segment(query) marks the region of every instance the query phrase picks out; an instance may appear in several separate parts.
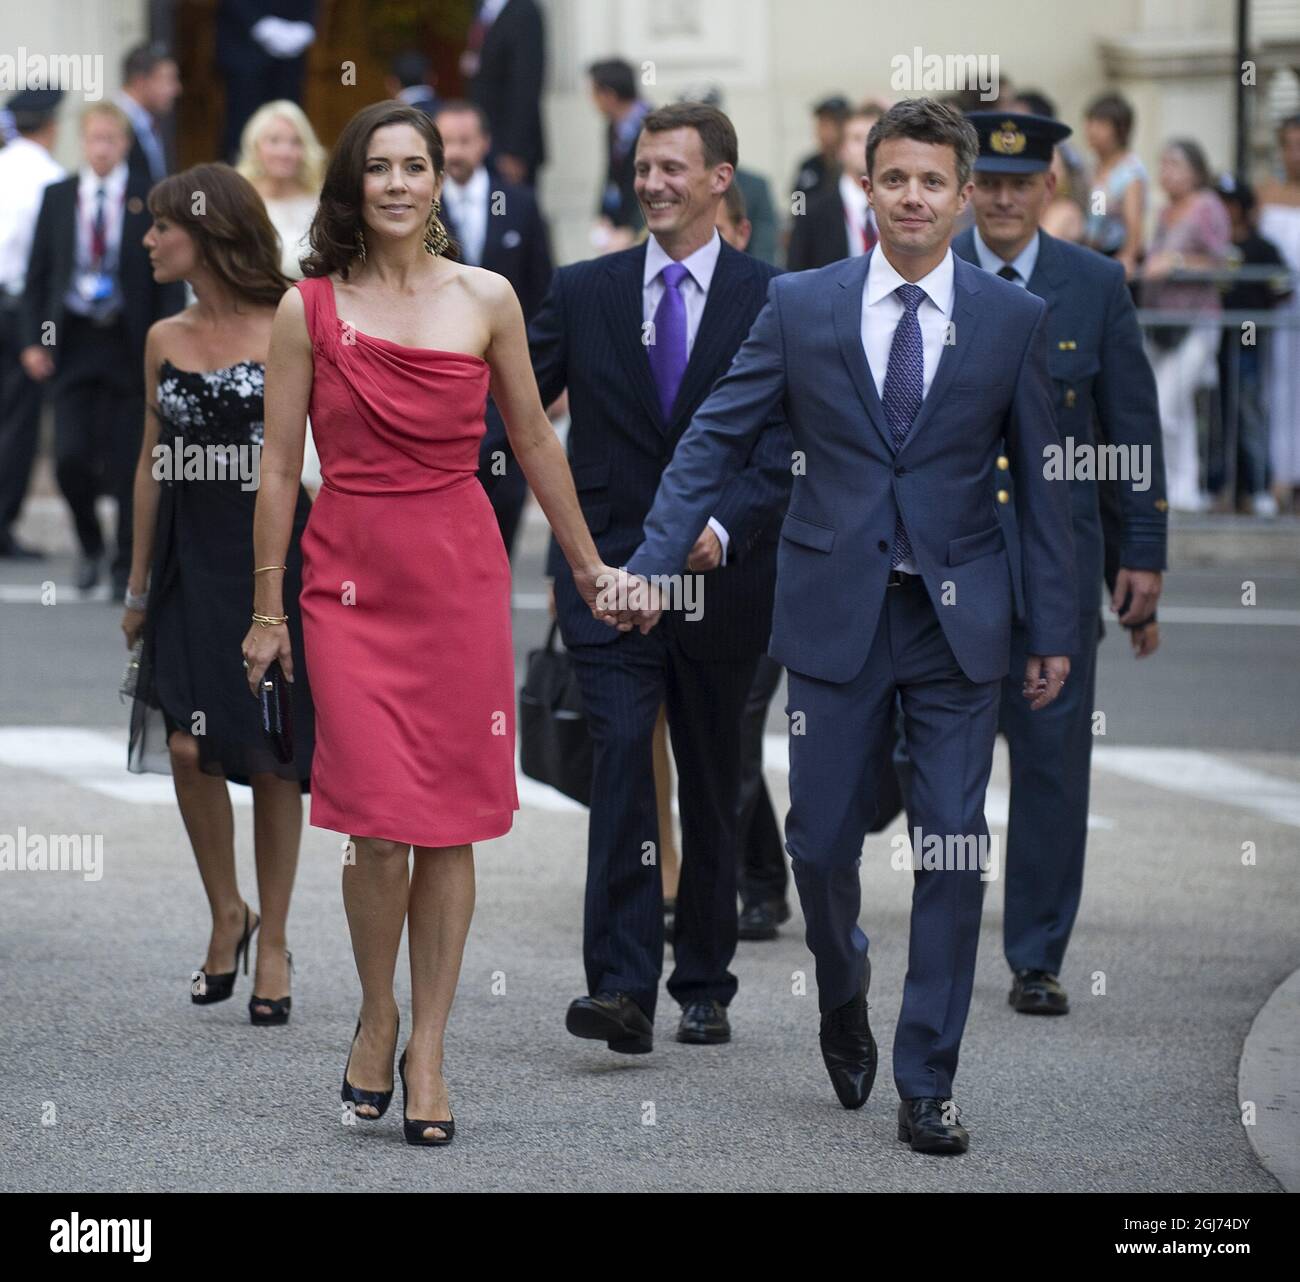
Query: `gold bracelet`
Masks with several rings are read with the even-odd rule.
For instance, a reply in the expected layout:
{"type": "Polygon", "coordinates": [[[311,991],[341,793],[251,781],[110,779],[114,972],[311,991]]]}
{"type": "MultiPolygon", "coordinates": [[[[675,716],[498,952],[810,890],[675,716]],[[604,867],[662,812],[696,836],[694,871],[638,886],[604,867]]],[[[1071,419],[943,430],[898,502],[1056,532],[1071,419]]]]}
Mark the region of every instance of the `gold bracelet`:
{"type": "Polygon", "coordinates": [[[255,569],[254,573],[257,574],[264,572],[276,570],[287,570],[287,565],[273,565],[271,566],[266,566],[255,569]]]}
{"type": "Polygon", "coordinates": [[[252,620],[260,625],[265,627],[276,626],[287,623],[288,615],[272,616],[253,612],[252,615],[252,620]]]}

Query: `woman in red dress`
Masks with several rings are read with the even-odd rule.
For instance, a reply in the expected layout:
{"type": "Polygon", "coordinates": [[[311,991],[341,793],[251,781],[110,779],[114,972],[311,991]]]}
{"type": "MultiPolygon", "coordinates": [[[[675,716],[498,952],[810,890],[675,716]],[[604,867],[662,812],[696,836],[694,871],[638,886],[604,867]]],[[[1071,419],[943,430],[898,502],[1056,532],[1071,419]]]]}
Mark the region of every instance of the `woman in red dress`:
{"type": "MultiPolygon", "coordinates": [[[[595,615],[626,629],[597,605],[598,586],[617,573],[601,562],[581,513],[564,452],[543,410],[533,378],[520,306],[504,277],[450,261],[438,213],[444,161],[441,136],[424,112],[390,101],[362,109],[347,125],[334,150],[311,232],[305,279],[287,293],[274,320],[266,376],[265,436],[254,535],[257,567],[281,564],[288,544],[309,411],[324,480],[304,535],[301,612],[316,711],[316,744],[311,778],[312,824],[347,833],[342,887],[363,999],[340,1094],[360,1118],[379,1118],[391,1100],[399,1018],[392,983],[404,920],[408,924],[413,1024],[401,1061],[406,1139],[412,1144],[446,1144],[455,1130],[442,1071],[443,1041],[475,898],[472,843],[508,832],[518,805],[514,769],[514,671],[510,616],[510,568],[492,508],[476,476],[488,386],[508,425],[510,442],[595,615]]],[[[242,645],[252,690],[273,658],[291,676],[292,659],[279,570],[257,574],[254,620],[242,645]]]]}

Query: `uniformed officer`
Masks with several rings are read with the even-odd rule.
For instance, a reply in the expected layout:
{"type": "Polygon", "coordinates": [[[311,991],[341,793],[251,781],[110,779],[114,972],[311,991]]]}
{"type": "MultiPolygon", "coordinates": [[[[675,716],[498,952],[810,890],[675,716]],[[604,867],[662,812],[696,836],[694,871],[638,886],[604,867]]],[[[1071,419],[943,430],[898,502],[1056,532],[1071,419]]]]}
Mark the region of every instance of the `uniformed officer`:
{"type": "MultiPolygon", "coordinates": [[[[977,224],[954,239],[953,252],[1039,295],[1048,305],[1049,368],[1054,382],[1061,455],[1044,461],[1070,488],[1079,591],[1079,639],[1066,686],[1054,704],[1031,713],[1014,676],[1005,681],[999,724],[1009,743],[1011,783],[1005,874],[1004,949],[1014,977],[1008,1001],[1023,1014],[1066,1014],[1069,1000],[1058,979],[1081,896],[1086,841],[1097,644],[1103,632],[1099,604],[1105,571],[1100,492],[1111,484],[1119,511],[1118,563],[1110,604],[1139,658],[1155,650],[1154,614],[1166,561],[1167,508],[1161,432],[1154,379],[1143,349],[1136,315],[1120,264],[1039,230],[1040,215],[1055,195],[1055,176],[1050,170],[1053,148],[1072,131],[1052,118],[1016,113],[975,111],[968,116],[981,138],[972,203],[977,224]]],[[[1003,457],[996,501],[1011,557],[1018,600],[1021,589],[1013,478],[1003,457]]],[[[1018,627],[1012,637],[1011,674],[1025,671],[1025,633],[1018,627]]]]}

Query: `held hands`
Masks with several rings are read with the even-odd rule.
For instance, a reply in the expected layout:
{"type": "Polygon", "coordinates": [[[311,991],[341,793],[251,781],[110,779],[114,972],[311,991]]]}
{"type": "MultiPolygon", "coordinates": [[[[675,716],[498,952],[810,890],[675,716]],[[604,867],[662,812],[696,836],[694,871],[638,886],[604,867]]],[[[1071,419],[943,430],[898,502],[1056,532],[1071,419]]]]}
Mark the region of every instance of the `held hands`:
{"type": "Polygon", "coordinates": [[[658,621],[663,609],[657,589],[642,576],[631,574],[623,567],[617,569],[600,563],[586,569],[574,571],[575,585],[594,617],[625,633],[636,626],[644,636],[658,621]]]}
{"type": "Polygon", "coordinates": [[[1061,692],[1070,669],[1069,657],[1062,656],[1043,656],[1029,655],[1021,694],[1030,702],[1030,711],[1037,711],[1054,701],[1061,692]]]}
{"type": "Polygon", "coordinates": [[[293,678],[291,644],[287,625],[264,626],[253,622],[241,645],[250,692],[255,698],[258,694],[260,681],[273,660],[278,660],[286,680],[292,682],[293,678]]]}

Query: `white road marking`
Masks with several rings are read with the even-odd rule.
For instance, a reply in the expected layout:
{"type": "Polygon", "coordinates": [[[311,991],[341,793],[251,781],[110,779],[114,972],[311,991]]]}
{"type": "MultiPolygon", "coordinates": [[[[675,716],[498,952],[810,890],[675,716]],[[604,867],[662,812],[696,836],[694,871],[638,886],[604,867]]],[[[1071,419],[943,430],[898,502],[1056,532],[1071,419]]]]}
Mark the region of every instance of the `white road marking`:
{"type": "Polygon", "coordinates": [[[1104,746],[1094,747],[1094,767],[1170,791],[1253,812],[1281,824],[1300,827],[1300,783],[1233,762],[1221,756],[1193,749],[1104,746]]]}
{"type": "MultiPolygon", "coordinates": [[[[1092,758],[1097,769],[1219,805],[1248,810],[1280,824],[1300,828],[1300,782],[1236,763],[1223,756],[1194,749],[1096,746],[1092,758]]],[[[129,773],[126,768],[126,733],[75,726],[1,726],[0,731],[0,766],[50,775],[114,800],[146,805],[176,805],[171,779],[166,775],[129,773]]],[[[517,771],[517,785],[521,809],[582,813],[586,808],[517,771]]],[[[765,764],[770,775],[788,775],[788,737],[771,734],[764,737],[765,764]]],[[[1006,827],[1009,797],[1006,789],[990,786],[986,798],[986,816],[991,826],[1006,827]]],[[[235,806],[251,806],[251,789],[236,786],[229,791],[235,806]]],[[[1102,815],[1089,814],[1090,829],[1112,829],[1116,821],[1102,815]]]]}
{"type": "Polygon", "coordinates": [[[1248,606],[1216,607],[1184,606],[1168,606],[1158,605],[1157,616],[1160,623],[1223,625],[1289,626],[1294,627],[1300,626],[1300,610],[1288,609],[1272,609],[1248,606]]]}

